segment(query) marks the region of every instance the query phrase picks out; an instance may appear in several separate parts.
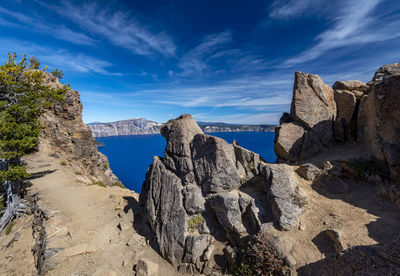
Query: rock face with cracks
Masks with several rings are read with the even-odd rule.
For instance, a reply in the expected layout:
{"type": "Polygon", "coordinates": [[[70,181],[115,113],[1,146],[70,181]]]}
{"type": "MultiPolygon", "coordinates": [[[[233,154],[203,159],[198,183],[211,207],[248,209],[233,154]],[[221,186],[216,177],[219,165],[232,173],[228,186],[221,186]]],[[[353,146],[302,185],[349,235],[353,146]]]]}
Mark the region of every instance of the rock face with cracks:
{"type": "Polygon", "coordinates": [[[298,176],[287,168],[284,164],[270,164],[263,162],[259,155],[240,147],[237,143],[229,144],[225,140],[204,134],[190,115],[184,114],[176,119],[168,121],[160,131],[167,141],[164,158],[155,157],[147,173],[140,198],[140,203],[144,207],[147,221],[155,235],[161,255],[181,271],[189,273],[196,271],[208,275],[215,271],[213,255],[223,253],[213,249],[227,246],[220,242],[225,239],[233,246],[240,244],[245,237],[259,233],[264,225],[273,223],[282,230],[288,230],[295,227],[307,201],[307,196],[298,186],[298,176]]]}

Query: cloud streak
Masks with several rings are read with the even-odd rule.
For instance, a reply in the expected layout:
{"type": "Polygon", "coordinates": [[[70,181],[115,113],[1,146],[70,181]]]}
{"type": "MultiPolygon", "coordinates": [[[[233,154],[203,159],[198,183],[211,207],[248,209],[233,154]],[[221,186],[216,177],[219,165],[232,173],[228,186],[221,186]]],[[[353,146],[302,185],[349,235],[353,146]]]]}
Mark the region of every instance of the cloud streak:
{"type": "MultiPolygon", "coordinates": [[[[316,59],[331,50],[352,45],[362,45],[395,39],[400,37],[400,33],[399,29],[400,23],[400,18],[391,19],[391,21],[385,22],[385,20],[372,13],[383,0],[352,0],[344,3],[338,14],[333,20],[333,26],[316,37],[317,42],[315,45],[296,56],[288,59],[284,62],[283,66],[291,66],[316,59]]],[[[308,0],[304,1],[308,4],[308,0]]]]}
{"type": "Polygon", "coordinates": [[[138,55],[151,56],[159,53],[165,57],[175,57],[176,46],[173,41],[165,32],[161,32],[154,34],[148,30],[137,21],[133,19],[133,17],[130,13],[121,11],[114,11],[108,8],[100,7],[96,2],[86,2],[79,6],[74,6],[70,1],[62,1],[60,5],[52,5],[39,2],[44,6],[67,18],[82,29],[88,32],[104,38],[116,46],[124,48],[138,55]]]}
{"type": "Polygon", "coordinates": [[[232,32],[228,31],[218,33],[209,35],[205,37],[201,43],[181,57],[178,66],[181,70],[180,76],[187,76],[193,74],[201,74],[207,67],[206,60],[215,58],[219,57],[218,53],[214,53],[225,45],[232,41],[232,32]]]}
{"type": "Polygon", "coordinates": [[[36,56],[42,64],[50,66],[54,68],[60,68],[67,71],[82,73],[97,73],[103,75],[119,76],[122,74],[111,72],[107,69],[113,65],[108,62],[80,53],[73,53],[64,49],[56,49],[39,45],[33,43],[11,39],[3,38],[0,41],[0,51],[5,52],[13,52],[24,53],[30,56],[36,56]]]}
{"type": "Polygon", "coordinates": [[[0,7],[0,25],[10,27],[19,28],[46,34],[54,37],[60,40],[63,40],[74,44],[83,45],[95,45],[95,40],[86,35],[82,33],[76,32],[68,28],[63,25],[51,24],[48,22],[43,21],[43,19],[36,17],[16,12],[0,7]],[[3,17],[11,18],[19,23],[12,22],[3,17]]]}

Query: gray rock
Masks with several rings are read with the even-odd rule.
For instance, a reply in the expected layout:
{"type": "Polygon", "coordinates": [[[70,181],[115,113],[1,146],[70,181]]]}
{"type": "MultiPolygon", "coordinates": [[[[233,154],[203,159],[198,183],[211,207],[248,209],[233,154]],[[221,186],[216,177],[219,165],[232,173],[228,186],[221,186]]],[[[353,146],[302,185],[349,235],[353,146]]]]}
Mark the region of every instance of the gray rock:
{"type": "Polygon", "coordinates": [[[239,168],[243,168],[243,174],[239,174],[241,178],[246,180],[250,179],[259,173],[258,168],[260,161],[260,156],[257,154],[253,152],[243,148],[234,143],[233,145],[235,153],[236,161],[236,166],[240,172],[239,168]]]}
{"type": "Polygon", "coordinates": [[[136,266],[136,276],[155,276],[159,275],[159,269],[157,264],[147,259],[143,258],[140,258],[136,266]]]}
{"type": "Polygon", "coordinates": [[[267,181],[267,187],[269,191],[269,196],[271,200],[273,215],[283,230],[289,230],[296,226],[299,217],[304,211],[302,207],[306,205],[307,200],[307,196],[304,191],[300,191],[295,175],[291,170],[287,164],[264,164],[259,168],[264,175],[267,181]]]}
{"type": "Polygon", "coordinates": [[[190,184],[184,187],[182,192],[184,197],[184,204],[186,212],[190,215],[198,213],[205,211],[205,206],[204,208],[205,201],[204,197],[202,195],[200,187],[195,184],[190,184]]]}
{"type": "Polygon", "coordinates": [[[167,141],[167,143],[164,155],[165,155],[165,161],[166,166],[174,170],[177,175],[181,177],[193,172],[193,166],[191,158],[191,153],[190,144],[196,134],[201,134],[203,133],[193,118],[189,114],[184,114],[176,119],[170,120],[161,128],[161,133],[167,141]]]}
{"type": "Polygon", "coordinates": [[[156,235],[158,245],[160,249],[161,255],[173,264],[179,264],[183,257],[185,241],[185,234],[187,226],[187,216],[182,203],[182,195],[181,191],[182,187],[181,180],[173,173],[168,171],[160,158],[155,157],[153,162],[146,175],[146,180],[143,185],[142,192],[140,196],[140,202],[145,205],[147,212],[147,219],[153,231],[156,235]]]}
{"type": "Polygon", "coordinates": [[[203,255],[206,250],[209,246],[211,241],[211,237],[208,235],[201,235],[197,236],[189,235],[186,240],[185,251],[185,255],[183,259],[183,262],[196,264],[199,270],[200,268],[201,270],[201,264],[200,266],[201,261],[200,259],[203,255]]]}
{"type": "Polygon", "coordinates": [[[351,133],[351,120],[355,112],[356,100],[354,93],[344,90],[335,90],[334,95],[335,100],[337,107],[337,115],[334,127],[334,133],[335,137],[338,141],[345,142],[349,140],[351,133]]]}
{"type": "Polygon", "coordinates": [[[240,187],[241,183],[239,174],[236,168],[235,162],[236,163],[233,145],[228,143],[223,139],[207,135],[197,134],[194,138],[191,144],[192,150],[192,158],[197,182],[202,188],[205,193],[215,193],[232,190],[232,189],[240,187]]]}
{"type": "Polygon", "coordinates": [[[232,234],[227,238],[231,237],[235,240],[230,241],[235,243],[239,240],[240,236],[247,234],[246,230],[242,223],[242,214],[240,210],[239,202],[239,198],[237,194],[229,193],[224,193],[213,195],[210,199],[210,205],[212,209],[213,209],[220,224],[227,234],[232,234]]]}
{"type": "Polygon", "coordinates": [[[375,74],[373,79],[373,83],[368,94],[364,109],[365,119],[363,143],[369,147],[376,158],[386,161],[389,167],[392,179],[398,179],[400,175],[400,113],[400,64],[396,63],[382,66],[375,74]]]}
{"type": "Polygon", "coordinates": [[[352,91],[366,92],[368,89],[368,85],[358,80],[348,80],[346,81],[337,81],[333,84],[332,88],[336,90],[345,90],[352,91]]]}
{"type": "Polygon", "coordinates": [[[304,139],[305,129],[297,123],[285,123],[275,128],[275,133],[274,150],[277,156],[282,159],[287,160],[294,162],[299,160],[302,149],[304,139]]]}
{"type": "Polygon", "coordinates": [[[314,75],[300,72],[295,72],[295,81],[290,115],[292,119],[301,123],[307,128],[310,129],[322,122],[327,121],[332,122],[336,116],[336,105],[334,100],[334,96],[332,88],[325,84],[318,75],[314,75]]]}
{"type": "Polygon", "coordinates": [[[306,163],[306,164],[301,165],[296,171],[302,178],[313,181],[321,172],[321,170],[317,167],[314,165],[310,163],[306,163]]]}

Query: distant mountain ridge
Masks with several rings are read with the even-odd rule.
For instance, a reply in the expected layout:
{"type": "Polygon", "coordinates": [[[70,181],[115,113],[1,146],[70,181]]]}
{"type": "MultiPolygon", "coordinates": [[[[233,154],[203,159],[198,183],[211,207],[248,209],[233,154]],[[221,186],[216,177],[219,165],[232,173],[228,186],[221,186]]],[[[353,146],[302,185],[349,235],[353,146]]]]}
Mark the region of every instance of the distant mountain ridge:
{"type": "MultiPolygon", "coordinates": [[[[94,137],[101,137],[125,135],[155,134],[159,134],[163,124],[142,118],[133,118],[135,119],[130,119],[113,122],[104,123],[98,122],[94,122],[87,124],[91,130],[94,137]]],[[[229,124],[221,122],[203,122],[199,121],[198,123],[203,132],[209,133],[216,132],[238,132],[245,131],[268,132],[274,131],[274,125],[262,124],[263,125],[240,124],[229,124]]]]}

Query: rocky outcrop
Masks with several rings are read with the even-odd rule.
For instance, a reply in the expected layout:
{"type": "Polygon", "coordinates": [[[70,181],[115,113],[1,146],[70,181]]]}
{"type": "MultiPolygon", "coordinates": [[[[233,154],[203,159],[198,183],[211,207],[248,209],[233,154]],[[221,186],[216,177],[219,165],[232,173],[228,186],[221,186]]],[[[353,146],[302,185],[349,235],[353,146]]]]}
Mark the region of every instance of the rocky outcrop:
{"type": "Polygon", "coordinates": [[[186,114],[166,123],[161,130],[161,134],[166,138],[167,142],[164,158],[155,157],[147,173],[140,197],[140,202],[146,213],[146,220],[155,235],[161,255],[181,271],[187,273],[200,272],[207,275],[211,274],[215,265],[213,255],[222,253],[221,251],[226,245],[220,241],[227,240],[232,247],[241,244],[245,237],[259,233],[269,225],[276,224],[281,230],[289,230],[295,227],[307,201],[307,195],[298,187],[298,176],[286,164],[270,164],[263,162],[259,155],[241,147],[236,143],[230,144],[222,139],[204,134],[191,116],[186,114]]]}
{"type": "MultiPolygon", "coordinates": [[[[82,105],[80,101],[80,97],[78,91],[69,89],[65,96],[65,100],[57,103],[40,117],[40,121],[42,129],[41,143],[48,143],[53,146],[56,150],[62,153],[68,159],[75,162],[78,162],[82,169],[84,170],[95,179],[102,182],[108,186],[118,181],[118,178],[114,175],[109,167],[107,157],[98,151],[93,137],[89,128],[82,122],[82,105]]],[[[55,87],[61,87],[62,85],[59,80],[46,72],[44,80],[46,84],[55,87]]]]}
{"type": "Polygon", "coordinates": [[[362,107],[360,111],[359,117],[363,118],[363,130],[362,139],[363,143],[369,147],[375,157],[381,160],[385,160],[389,167],[393,178],[400,177],[400,87],[400,63],[394,63],[396,64],[384,65],[374,75],[370,88],[364,102],[362,99],[362,107]]]}
{"type": "MultiPolygon", "coordinates": [[[[157,134],[159,134],[162,124],[142,118],[138,118],[106,123],[97,122],[88,124],[88,126],[91,130],[94,137],[101,137],[125,135],[157,134]]],[[[270,125],[250,125],[230,124],[224,123],[202,122],[198,122],[199,127],[206,133],[221,132],[240,132],[244,131],[261,132],[270,132],[274,130],[274,126],[270,125]]]]}
{"type": "Polygon", "coordinates": [[[300,160],[306,159],[318,153],[331,146],[333,142],[333,123],[336,117],[336,104],[333,90],[321,80],[320,76],[298,72],[295,72],[295,78],[290,116],[284,120],[281,120],[282,124],[276,129],[275,146],[275,151],[279,159],[286,160],[294,162],[300,160]]]}

